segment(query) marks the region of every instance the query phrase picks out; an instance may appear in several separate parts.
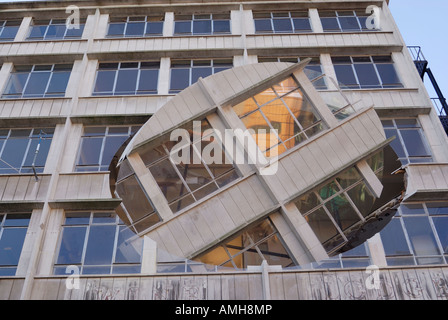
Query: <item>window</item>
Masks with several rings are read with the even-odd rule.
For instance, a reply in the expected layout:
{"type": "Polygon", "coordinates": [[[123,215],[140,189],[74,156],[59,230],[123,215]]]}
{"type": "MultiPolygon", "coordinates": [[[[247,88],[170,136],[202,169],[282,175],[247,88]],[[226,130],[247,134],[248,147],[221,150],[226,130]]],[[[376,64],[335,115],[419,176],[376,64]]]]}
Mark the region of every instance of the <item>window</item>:
{"type": "Polygon", "coordinates": [[[118,150],[131,135],[138,131],[139,126],[112,126],[110,127],[85,127],[84,132],[82,136],[75,169],[76,172],[87,171],[108,171],[111,161],[118,150]]]}
{"type": "Polygon", "coordinates": [[[204,197],[223,187],[238,177],[233,165],[228,159],[225,153],[222,143],[215,142],[211,127],[207,120],[202,120],[201,125],[197,127],[193,124],[189,124],[185,127],[190,137],[186,137],[190,143],[184,146],[178,146],[174,141],[166,141],[153,148],[148,149],[141,153],[142,159],[156,181],[167,200],[169,205],[173,212],[177,212],[204,197]],[[204,154],[204,150],[209,144],[212,148],[211,142],[220,147],[221,154],[214,156],[221,158],[217,161],[208,161],[204,154]]]}
{"type": "Polygon", "coordinates": [[[401,205],[396,215],[392,220],[380,233],[385,251],[387,263],[391,266],[404,265],[419,265],[446,264],[448,256],[448,204],[441,202],[429,202],[427,203],[407,203],[401,205]]]}
{"type": "Polygon", "coordinates": [[[403,87],[396,71],[391,56],[359,56],[357,57],[334,57],[332,58],[337,78],[341,85],[350,89],[356,89],[401,88],[403,87]]]}
{"type": "Polygon", "coordinates": [[[274,86],[252,97],[233,107],[234,110],[242,121],[246,128],[254,130],[253,136],[261,151],[268,157],[278,155],[308,139],[324,129],[325,125],[309,99],[293,78],[290,77],[274,86]],[[264,131],[258,131],[263,128],[264,131]]]}
{"type": "Polygon", "coordinates": [[[164,15],[158,15],[156,16],[145,16],[123,17],[110,17],[109,27],[107,34],[108,37],[141,37],[162,36],[163,32],[164,15]]]}
{"type": "MultiPolygon", "coordinates": [[[[322,186],[302,196],[294,202],[300,212],[304,217],[328,253],[333,252],[345,244],[347,240],[346,233],[350,231],[355,225],[365,220],[370,214],[376,198],[370,190],[365,180],[354,166],[339,175],[334,179],[322,186]]],[[[382,168],[380,166],[376,171],[377,175],[381,172],[382,168]]],[[[378,163],[381,157],[377,157],[368,160],[376,159],[378,163]]]]}
{"type": "Polygon", "coordinates": [[[403,165],[410,163],[419,163],[432,162],[432,155],[427,143],[422,129],[417,119],[413,118],[405,118],[403,119],[384,119],[382,122],[387,138],[395,136],[395,140],[392,141],[391,145],[393,149],[398,156],[403,165]]]}
{"type": "MultiPolygon", "coordinates": [[[[307,76],[313,84],[317,90],[323,90],[327,89],[321,64],[319,57],[311,57],[311,60],[305,68],[304,71],[307,76]]],[[[271,62],[282,62],[297,63],[307,58],[305,57],[258,57],[258,63],[271,62]]]]}
{"type": "Polygon", "coordinates": [[[369,29],[367,26],[367,19],[371,14],[364,11],[357,11],[350,10],[348,11],[320,11],[319,13],[322,25],[324,32],[358,32],[373,31],[378,29],[369,29]]]}
{"type": "Polygon", "coordinates": [[[51,40],[74,39],[80,39],[84,30],[85,20],[81,20],[81,23],[79,24],[79,28],[68,28],[66,19],[52,19],[50,20],[34,20],[29,33],[28,40],[51,40]]]}
{"type": "Polygon", "coordinates": [[[142,238],[138,237],[120,220],[115,212],[66,212],[65,219],[60,236],[59,246],[54,268],[54,274],[58,275],[66,274],[66,267],[70,265],[75,265],[79,267],[81,274],[117,274],[140,273],[143,242],[142,238]]]}
{"type": "Polygon", "coordinates": [[[23,65],[15,66],[12,71],[3,94],[1,98],[28,98],[51,97],[62,97],[64,96],[72,68],[72,64],[57,64],[53,65],[23,65]]]}
{"type": "Polygon", "coordinates": [[[179,93],[184,89],[197,82],[198,78],[200,77],[204,78],[208,76],[233,67],[233,63],[231,59],[216,59],[212,60],[171,60],[171,76],[169,93],[179,93]]]}
{"type": "Polygon", "coordinates": [[[0,276],[15,276],[23,246],[27,231],[31,216],[29,213],[0,213],[0,276]]]}
{"type": "Polygon", "coordinates": [[[230,34],[230,14],[194,14],[192,15],[175,15],[175,20],[174,35],[201,35],[224,34],[230,34]]]}
{"type": "Polygon", "coordinates": [[[293,266],[294,264],[283,244],[280,236],[269,218],[254,225],[247,227],[238,235],[220,244],[207,253],[195,259],[203,263],[220,267],[224,267],[238,269],[243,269],[250,265],[261,265],[264,259],[271,265],[280,265],[283,267],[293,266]]]}
{"type": "Polygon", "coordinates": [[[160,64],[160,62],[130,62],[108,63],[100,63],[97,71],[97,75],[93,93],[93,95],[129,95],[152,94],[157,94],[158,79],[160,64]]]}
{"type": "Polygon", "coordinates": [[[0,21],[0,41],[12,41],[14,40],[19,28],[20,24],[21,24],[21,20],[9,20],[7,21],[0,21]]]}
{"type": "Polygon", "coordinates": [[[10,174],[23,173],[28,174],[33,173],[33,167],[37,174],[38,173],[42,173],[44,169],[46,161],[51,144],[54,132],[54,128],[35,128],[33,129],[0,129],[0,174],[10,174]],[[36,154],[37,149],[38,149],[38,153],[36,154]]]}
{"type": "MultiPolygon", "coordinates": [[[[346,268],[363,268],[367,267],[371,264],[370,257],[367,244],[363,243],[357,247],[343,253],[327,259],[317,262],[315,262],[310,265],[310,269],[323,269],[346,268]]],[[[307,269],[307,265],[302,268],[307,269]]]]}
{"type": "Polygon", "coordinates": [[[254,12],[253,14],[255,25],[255,29],[256,33],[303,33],[312,32],[312,30],[308,15],[308,12],[254,12]]]}

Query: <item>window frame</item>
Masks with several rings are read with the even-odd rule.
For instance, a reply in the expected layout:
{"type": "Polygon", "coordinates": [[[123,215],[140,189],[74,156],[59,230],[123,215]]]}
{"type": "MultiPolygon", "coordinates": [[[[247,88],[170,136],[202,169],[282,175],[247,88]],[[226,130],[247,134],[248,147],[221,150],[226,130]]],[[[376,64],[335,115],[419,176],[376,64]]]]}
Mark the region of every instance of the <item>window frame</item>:
{"type": "Polygon", "coordinates": [[[124,274],[131,273],[140,274],[141,270],[143,257],[143,239],[134,234],[131,238],[141,242],[140,262],[116,262],[119,237],[121,231],[128,230],[134,233],[119,217],[114,211],[103,210],[87,211],[79,211],[71,210],[64,213],[64,220],[61,226],[58,239],[58,245],[55,252],[56,252],[53,263],[53,274],[57,275],[66,273],[65,271],[68,266],[76,265],[80,270],[80,274],[124,274]],[[112,226],[115,228],[112,248],[111,263],[109,264],[86,264],[86,255],[88,251],[91,229],[97,226],[105,226],[103,227],[112,226]],[[72,261],[69,263],[58,263],[61,251],[65,228],[85,228],[84,238],[82,240],[82,244],[80,262],[74,263],[72,261]],[[89,214],[88,222],[71,223],[67,225],[67,216],[72,214],[89,214]],[[111,213],[115,214],[114,221],[107,222],[94,222],[95,216],[97,214],[105,214],[111,213]],[[115,267],[124,267],[137,267],[141,269],[137,272],[114,272],[115,267]],[[95,268],[97,267],[102,268],[109,268],[109,273],[88,273],[90,272],[84,273],[84,269],[95,268]]]}
{"type": "Polygon", "coordinates": [[[365,18],[369,16],[369,14],[364,12],[359,16],[360,11],[358,10],[319,10],[319,15],[324,33],[338,32],[344,33],[363,32],[368,32],[381,31],[381,29],[368,29],[367,26],[363,26],[360,18],[365,18]],[[340,18],[346,18],[348,17],[354,17],[358,23],[359,29],[344,29],[340,20],[340,18]],[[338,25],[338,30],[334,29],[325,29],[322,19],[325,18],[334,18],[338,25]],[[348,12],[350,11],[354,14],[352,15],[340,15],[341,12],[348,12]],[[330,16],[331,13],[334,13],[334,15],[330,16]]]}
{"type": "Polygon", "coordinates": [[[132,61],[110,62],[99,62],[97,66],[94,83],[92,91],[92,96],[133,96],[154,95],[158,95],[158,86],[160,74],[160,60],[158,61],[132,61]],[[103,71],[115,71],[113,82],[112,91],[95,91],[99,75],[101,64],[117,64],[117,67],[112,69],[103,69],[103,71]],[[117,84],[120,70],[136,70],[137,74],[135,88],[134,93],[122,93],[125,91],[117,91],[117,84]],[[137,88],[139,88],[142,70],[157,70],[157,85],[154,92],[142,92],[137,88]],[[122,64],[126,64],[127,63],[137,63],[139,66],[132,68],[121,68],[122,64]],[[158,62],[158,67],[146,68],[141,65],[145,63],[152,63],[157,64],[158,62]]]}
{"type": "Polygon", "coordinates": [[[80,24],[80,28],[81,30],[79,35],[75,36],[67,36],[67,33],[72,29],[67,28],[67,24],[65,19],[43,19],[44,20],[34,20],[30,27],[28,32],[28,36],[26,37],[26,41],[40,41],[38,40],[47,41],[70,40],[81,39],[84,32],[85,24],[85,19],[81,19],[80,24]],[[51,26],[61,26],[64,25],[65,27],[64,35],[60,38],[47,38],[48,32],[51,26]],[[32,32],[34,27],[38,27],[39,26],[45,26],[45,30],[44,34],[40,37],[31,37],[32,32]],[[48,21],[48,24],[34,24],[35,22],[48,21]]]}
{"type": "Polygon", "coordinates": [[[109,16],[108,28],[106,34],[106,38],[140,38],[159,37],[163,36],[163,31],[165,20],[165,14],[159,15],[134,16],[110,17],[109,16]],[[144,26],[142,35],[125,35],[128,28],[129,23],[133,23],[134,22],[140,22],[145,24],[144,26]],[[124,24],[123,32],[121,35],[117,34],[109,34],[111,24],[118,23],[120,22],[110,21],[113,20],[118,20],[122,19],[122,23],[124,24]],[[152,22],[162,22],[162,31],[159,33],[147,33],[148,29],[148,25],[152,22]],[[144,16],[144,20],[131,20],[136,19],[141,17],[142,19],[144,16]],[[154,21],[150,19],[157,19],[160,18],[161,20],[154,21]],[[127,21],[123,21],[125,19],[127,21]]]}
{"type": "Polygon", "coordinates": [[[228,18],[214,18],[214,16],[225,15],[227,16],[227,14],[220,13],[218,14],[209,13],[205,14],[175,14],[174,19],[173,36],[196,36],[219,35],[227,35],[232,34],[231,19],[230,13],[228,14],[228,18]],[[198,32],[194,32],[195,21],[210,21],[210,32],[202,33],[198,32]],[[228,21],[229,27],[229,31],[215,31],[215,23],[220,21],[228,21]],[[180,23],[179,22],[183,23],[190,22],[190,31],[176,32],[176,23],[180,23]],[[198,16],[205,16],[208,15],[209,17],[208,19],[202,18],[198,18],[198,16]],[[183,19],[187,16],[190,16],[190,19],[183,19]],[[183,18],[177,18],[181,16],[183,18]]]}
{"type": "Polygon", "coordinates": [[[93,125],[91,126],[86,126],[83,128],[83,132],[81,136],[79,145],[74,166],[74,172],[106,172],[109,170],[102,170],[103,165],[101,164],[103,159],[105,148],[107,141],[107,137],[127,137],[125,141],[138,131],[141,126],[137,125],[121,125],[101,126],[97,126],[93,125]],[[99,149],[98,154],[98,165],[80,165],[79,163],[82,152],[83,144],[83,139],[96,138],[101,138],[102,139],[100,151],[99,149]],[[104,128],[104,133],[95,135],[86,135],[86,128],[104,128]],[[128,132],[127,135],[123,134],[109,134],[111,128],[128,128],[128,132]],[[82,168],[86,168],[86,170],[81,170],[82,168]]]}
{"type": "Polygon", "coordinates": [[[289,11],[267,12],[263,12],[254,12],[253,15],[255,34],[289,34],[287,33],[296,34],[300,34],[300,33],[304,34],[313,32],[313,30],[308,11],[289,11]],[[276,30],[274,20],[289,20],[291,27],[291,31],[286,31],[276,30]],[[294,19],[307,19],[310,27],[309,29],[296,29],[295,26],[294,19]],[[271,27],[270,31],[262,30],[257,30],[257,21],[268,21],[269,19],[271,27]],[[269,13],[270,17],[260,18],[255,17],[258,15],[268,15],[269,13]],[[303,14],[303,17],[299,16],[295,17],[293,15],[295,14],[303,14]],[[289,16],[280,16],[286,14],[289,16]]]}
{"type": "Polygon", "coordinates": [[[341,84],[342,89],[349,90],[367,90],[388,89],[405,88],[398,73],[394,62],[392,57],[387,56],[390,58],[390,62],[376,62],[375,59],[379,57],[379,59],[386,56],[375,55],[371,56],[337,56],[332,56],[332,60],[333,66],[335,70],[336,76],[338,78],[338,72],[336,66],[349,66],[354,77],[356,84],[345,84],[338,79],[338,82],[341,84]],[[370,65],[374,68],[374,73],[378,80],[378,85],[362,85],[357,70],[354,65],[370,65]],[[393,85],[386,84],[380,73],[378,69],[378,65],[392,65],[397,78],[400,83],[392,84],[393,85]],[[350,59],[350,65],[346,62],[337,62],[336,59],[346,59],[350,59]],[[354,59],[363,59],[361,58],[369,59],[369,62],[355,62],[354,59]]]}
{"type": "Polygon", "coordinates": [[[37,64],[33,65],[19,65],[16,67],[31,67],[30,71],[16,71],[13,69],[10,74],[4,90],[2,94],[1,99],[27,99],[46,98],[65,97],[65,96],[70,79],[73,68],[73,64],[50,64],[46,65],[37,64]],[[33,74],[45,73],[50,71],[50,74],[46,83],[44,91],[40,94],[25,94],[33,74]],[[67,83],[63,94],[61,93],[54,93],[48,92],[51,82],[53,78],[54,74],[61,73],[65,72],[69,73],[67,80],[67,83]],[[27,74],[27,78],[23,86],[21,94],[10,94],[6,93],[7,88],[14,74],[27,74]],[[35,70],[46,66],[51,66],[50,70],[35,70]],[[61,70],[55,68],[58,66],[66,66],[66,68],[61,70]],[[68,69],[70,65],[70,72],[68,69]]]}
{"type": "Polygon", "coordinates": [[[14,41],[18,31],[22,22],[22,20],[12,19],[14,20],[9,20],[5,19],[7,20],[1,20],[0,23],[0,42],[10,42],[14,41]],[[5,28],[9,28],[7,27],[16,27],[16,29],[14,37],[6,38],[2,38],[2,36],[5,30],[5,28]]]}

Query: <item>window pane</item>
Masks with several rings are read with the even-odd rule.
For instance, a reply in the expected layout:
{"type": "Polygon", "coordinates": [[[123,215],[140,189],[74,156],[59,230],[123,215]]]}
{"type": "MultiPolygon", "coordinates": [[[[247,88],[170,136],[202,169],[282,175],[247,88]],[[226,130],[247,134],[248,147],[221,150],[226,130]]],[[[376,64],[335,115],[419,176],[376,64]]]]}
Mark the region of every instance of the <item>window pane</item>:
{"type": "Polygon", "coordinates": [[[273,19],[273,23],[275,32],[292,32],[292,27],[291,20],[289,19],[273,19]]]}
{"type": "Polygon", "coordinates": [[[333,223],[328,216],[323,208],[320,208],[309,215],[305,217],[308,223],[318,238],[321,243],[324,243],[338,234],[338,232],[333,223]]]}
{"type": "Polygon", "coordinates": [[[380,233],[385,251],[386,255],[407,255],[411,253],[408,246],[403,230],[400,219],[392,219],[380,233]]]}
{"type": "Polygon", "coordinates": [[[384,130],[386,134],[386,138],[388,138],[388,139],[395,136],[395,138],[390,144],[393,149],[399,158],[403,158],[407,156],[406,155],[403,148],[399,138],[397,130],[393,129],[384,129],[384,130]]]}
{"type": "Polygon", "coordinates": [[[357,88],[359,87],[356,79],[351,65],[334,65],[335,70],[338,81],[339,82],[348,87],[353,88],[357,88]]]}
{"type": "Polygon", "coordinates": [[[33,26],[31,27],[31,31],[29,37],[30,38],[43,38],[46,30],[47,28],[47,26],[33,26]]]}
{"type": "Polygon", "coordinates": [[[104,166],[103,170],[108,170],[108,168],[111,162],[113,157],[128,138],[127,134],[126,136],[121,136],[107,137],[105,142],[104,147],[101,163],[102,166],[104,166]]]}
{"type": "Polygon", "coordinates": [[[6,86],[6,88],[4,92],[5,95],[16,95],[21,96],[23,92],[29,73],[12,73],[6,86]]]}
{"type": "Polygon", "coordinates": [[[373,64],[354,64],[355,69],[358,77],[359,83],[361,86],[361,88],[378,88],[380,87],[380,83],[374,67],[373,64]]]}
{"type": "Polygon", "coordinates": [[[202,21],[193,21],[193,34],[211,34],[211,21],[209,20],[206,20],[202,21]]]}
{"type": "Polygon", "coordinates": [[[171,71],[170,92],[178,92],[184,89],[189,86],[189,69],[172,69],[171,71]]]}
{"type": "Polygon", "coordinates": [[[325,205],[328,210],[332,215],[334,219],[343,231],[347,229],[356,223],[360,221],[360,218],[351,205],[344,195],[339,195],[329,200],[325,205]]]}
{"type": "Polygon", "coordinates": [[[47,92],[47,96],[49,94],[55,95],[54,94],[64,95],[66,90],[67,84],[70,76],[70,72],[55,72],[57,73],[53,73],[50,82],[47,92]]]}
{"type": "Polygon", "coordinates": [[[97,77],[94,89],[94,93],[112,93],[114,83],[116,70],[112,71],[108,70],[109,71],[102,71],[102,70],[97,72],[97,77]]]}
{"type": "Polygon", "coordinates": [[[46,34],[45,39],[62,39],[64,36],[66,30],[66,26],[64,25],[50,25],[46,34]]]}
{"type": "Polygon", "coordinates": [[[134,94],[136,89],[136,86],[138,70],[125,70],[121,69],[123,70],[119,70],[115,90],[115,94],[134,94]]]}
{"type": "Polygon", "coordinates": [[[84,264],[89,265],[106,265],[111,264],[112,260],[113,249],[114,243],[116,226],[91,226],[89,232],[86,252],[84,262],[84,264]]]}
{"type": "Polygon", "coordinates": [[[108,33],[109,36],[122,36],[124,33],[125,25],[127,24],[123,23],[110,23],[108,33]]]}
{"type": "Polygon", "coordinates": [[[340,28],[338,23],[337,18],[321,18],[321,20],[324,32],[325,31],[340,31],[340,28]]]}
{"type": "Polygon", "coordinates": [[[213,28],[214,33],[230,33],[230,21],[226,20],[222,20],[224,21],[213,21],[213,28]]]}
{"type": "Polygon", "coordinates": [[[66,33],[65,38],[81,38],[84,28],[84,24],[80,24],[78,29],[74,28],[70,29],[67,29],[66,33]]]}
{"type": "Polygon", "coordinates": [[[431,155],[427,150],[423,141],[423,138],[419,130],[400,130],[400,132],[409,155],[410,156],[429,156],[431,155]]]}
{"type": "Polygon", "coordinates": [[[188,191],[180,179],[177,173],[174,169],[171,163],[167,158],[153,165],[149,168],[152,174],[159,186],[169,203],[170,202],[186,194],[188,191]]]}
{"type": "Polygon", "coordinates": [[[205,78],[212,74],[212,69],[210,68],[193,68],[192,71],[192,78],[191,83],[193,84],[197,82],[199,78],[200,77],[205,78]]]}
{"type": "Polygon", "coordinates": [[[0,40],[14,40],[15,37],[19,28],[18,26],[5,26],[3,29],[3,31],[0,36],[0,40]]]}
{"type": "Polygon", "coordinates": [[[409,237],[410,241],[414,250],[415,255],[419,256],[426,255],[436,255],[440,254],[431,228],[429,224],[428,217],[405,217],[403,218],[409,237]]]}
{"type": "Polygon", "coordinates": [[[160,34],[160,36],[163,32],[163,22],[148,22],[147,25],[146,34],[151,35],[155,35],[160,34]]]}
{"type": "Polygon", "coordinates": [[[377,64],[376,66],[382,82],[384,86],[393,87],[398,86],[402,86],[400,81],[393,64],[377,64]]]}
{"type": "Polygon", "coordinates": [[[129,22],[128,24],[127,22],[126,32],[125,36],[143,36],[145,27],[145,23],[143,22],[137,22],[139,23],[133,22],[129,22]]]}
{"type": "Polygon", "coordinates": [[[297,19],[293,19],[294,29],[296,31],[310,31],[312,30],[309,19],[307,18],[301,18],[297,19]]]}
{"type": "Polygon", "coordinates": [[[29,80],[24,93],[24,97],[43,97],[46,89],[49,78],[50,78],[51,72],[33,72],[30,76],[29,80]]]}
{"type": "Polygon", "coordinates": [[[347,192],[350,198],[353,202],[361,214],[365,217],[371,213],[371,210],[376,199],[371,193],[365,183],[361,183],[347,192]]]}
{"type": "Polygon", "coordinates": [[[258,19],[256,20],[255,21],[255,26],[256,32],[272,32],[272,30],[271,19],[258,19]]]}
{"type": "Polygon", "coordinates": [[[57,260],[57,264],[77,264],[82,262],[82,255],[87,227],[64,227],[62,233],[62,238],[61,242],[58,256],[57,260]]]}
{"type": "Polygon", "coordinates": [[[80,152],[77,164],[80,165],[99,165],[99,163],[101,148],[103,142],[103,138],[92,138],[84,138],[82,139],[80,152]]]}
{"type": "Polygon", "coordinates": [[[359,31],[360,29],[358,22],[356,17],[339,17],[339,21],[342,29],[344,31],[359,31]]]}
{"type": "Polygon", "coordinates": [[[0,266],[12,266],[18,264],[23,245],[27,230],[26,228],[4,228],[1,235],[0,244],[0,266]]]}
{"type": "Polygon", "coordinates": [[[432,218],[435,227],[443,250],[445,254],[448,253],[448,217],[434,217],[432,218]]]}
{"type": "Polygon", "coordinates": [[[176,34],[191,33],[191,21],[175,21],[175,28],[174,33],[176,34]]]}
{"type": "Polygon", "coordinates": [[[135,233],[127,227],[123,226],[119,228],[117,246],[115,259],[115,263],[139,263],[141,260],[141,254],[143,246],[143,242],[141,238],[136,237],[135,233]]]}
{"type": "Polygon", "coordinates": [[[17,169],[21,167],[23,159],[25,155],[29,140],[28,138],[17,138],[7,140],[3,151],[1,157],[2,161],[0,161],[0,169],[2,173],[18,173],[9,167],[11,166],[17,169]],[[5,161],[9,166],[4,163],[5,161]]]}
{"type": "MultiPolygon", "coordinates": [[[[47,157],[48,155],[52,140],[50,139],[41,139],[40,144],[39,151],[35,160],[35,166],[38,167],[44,167],[46,162],[47,157]]],[[[24,165],[30,167],[32,164],[34,160],[35,154],[39,140],[37,139],[33,139],[30,144],[27,156],[25,160],[24,165]]]]}
{"type": "Polygon", "coordinates": [[[159,70],[141,70],[140,73],[140,77],[139,81],[138,90],[141,93],[157,93],[158,78],[159,70]]]}
{"type": "MultiPolygon", "coordinates": [[[[11,227],[26,227],[29,225],[31,214],[8,214],[5,220],[4,225],[4,226],[11,227]]],[[[1,219],[0,217],[0,221],[1,223],[1,219]]]]}
{"type": "Polygon", "coordinates": [[[123,200],[123,203],[134,222],[135,221],[150,213],[152,213],[154,210],[136,177],[133,175],[121,181],[117,185],[117,192],[123,200]]]}

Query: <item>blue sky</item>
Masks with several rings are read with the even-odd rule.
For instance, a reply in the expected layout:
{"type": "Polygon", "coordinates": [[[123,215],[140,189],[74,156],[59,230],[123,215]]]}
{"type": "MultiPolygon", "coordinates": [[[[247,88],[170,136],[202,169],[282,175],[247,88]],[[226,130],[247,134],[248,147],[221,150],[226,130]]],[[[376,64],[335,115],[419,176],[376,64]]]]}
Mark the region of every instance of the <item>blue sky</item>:
{"type": "MultiPolygon", "coordinates": [[[[445,97],[448,98],[448,66],[447,61],[448,53],[448,0],[390,0],[389,6],[402,35],[405,41],[408,46],[421,46],[424,54],[435,77],[445,97]]],[[[431,85],[429,78],[425,77],[425,83],[431,97],[437,97],[431,85]]]]}

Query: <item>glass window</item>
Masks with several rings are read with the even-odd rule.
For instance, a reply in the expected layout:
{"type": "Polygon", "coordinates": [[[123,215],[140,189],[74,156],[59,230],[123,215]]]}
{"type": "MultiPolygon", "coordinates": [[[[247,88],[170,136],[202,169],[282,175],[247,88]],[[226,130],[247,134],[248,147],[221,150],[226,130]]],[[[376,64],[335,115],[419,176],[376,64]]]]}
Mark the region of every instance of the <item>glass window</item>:
{"type": "Polygon", "coordinates": [[[21,24],[21,20],[3,20],[5,21],[0,21],[0,41],[12,41],[14,40],[19,28],[20,24],[21,24]]]}
{"type": "Polygon", "coordinates": [[[226,154],[222,143],[217,141],[213,133],[208,130],[211,127],[207,120],[195,121],[187,125],[183,128],[188,136],[189,144],[181,145],[173,145],[173,141],[166,141],[157,146],[144,150],[141,154],[142,160],[147,166],[160,188],[172,210],[176,212],[184,208],[238,178],[238,175],[226,154]],[[209,159],[206,149],[215,152],[221,152],[221,157],[213,156],[213,159],[209,159]]]}
{"type": "Polygon", "coordinates": [[[280,265],[284,267],[293,266],[294,264],[282,242],[282,240],[269,218],[254,225],[245,228],[239,235],[221,243],[207,253],[194,259],[206,264],[237,269],[243,269],[250,265],[260,265],[264,259],[271,265],[280,265]]]}
{"type": "Polygon", "coordinates": [[[346,10],[348,11],[319,11],[320,18],[323,28],[324,32],[357,32],[374,31],[378,31],[378,29],[369,29],[367,25],[367,19],[370,14],[360,11],[346,10]]]}
{"type": "Polygon", "coordinates": [[[409,119],[394,119],[382,120],[385,133],[387,138],[395,137],[391,144],[392,147],[398,156],[402,164],[428,162],[432,162],[432,155],[424,135],[423,131],[416,118],[409,119]]]}
{"type": "Polygon", "coordinates": [[[27,40],[52,40],[73,39],[77,39],[81,38],[84,29],[85,23],[85,19],[81,19],[80,24],[77,26],[67,25],[67,21],[64,19],[52,19],[50,20],[34,20],[29,33],[27,40]]]}
{"type": "Polygon", "coordinates": [[[114,37],[118,38],[123,37],[142,37],[161,36],[163,35],[163,31],[164,15],[155,15],[153,16],[142,16],[120,17],[110,17],[109,26],[107,34],[107,37],[114,37]]]}
{"type": "Polygon", "coordinates": [[[143,243],[142,238],[138,237],[124,225],[115,212],[66,212],[66,216],[60,236],[58,253],[56,259],[54,267],[54,274],[65,274],[66,267],[69,265],[77,265],[80,269],[81,274],[106,274],[139,273],[141,268],[141,256],[143,243]]]}
{"type": "Polygon", "coordinates": [[[34,172],[39,173],[43,172],[54,133],[54,128],[35,128],[33,129],[0,129],[0,174],[9,174],[24,173],[29,174],[34,172]]]}
{"type": "Polygon", "coordinates": [[[290,77],[276,85],[248,99],[233,107],[233,108],[247,129],[253,129],[253,136],[260,149],[267,157],[276,156],[295,146],[305,140],[311,137],[324,129],[325,125],[309,99],[292,77],[290,77]]]}
{"type": "Polygon", "coordinates": [[[189,86],[197,82],[200,77],[204,78],[208,76],[233,67],[232,59],[215,59],[211,60],[171,60],[171,76],[169,93],[178,93],[189,86]]]}
{"type": "Polygon", "coordinates": [[[80,148],[78,152],[78,156],[75,169],[76,172],[85,171],[108,171],[109,167],[114,155],[130,136],[134,134],[139,128],[139,126],[124,126],[120,127],[85,127],[83,136],[81,138],[80,148]]]}
{"type": "Polygon", "coordinates": [[[2,98],[28,98],[51,97],[62,97],[64,96],[72,68],[72,64],[63,64],[59,65],[45,65],[23,66],[15,66],[6,85],[2,98]]]}
{"type": "Polygon", "coordinates": [[[186,15],[183,14],[179,15],[175,15],[174,35],[201,35],[224,34],[230,34],[230,14],[200,14],[186,15]]]}
{"type": "MultiPolygon", "coordinates": [[[[356,168],[352,167],[339,175],[334,179],[295,200],[294,203],[300,212],[304,217],[324,247],[329,253],[333,252],[347,241],[346,233],[351,232],[349,229],[358,223],[364,221],[370,214],[376,199],[372,194],[369,189],[366,182],[356,168]]],[[[362,263],[367,263],[364,259],[362,263]]]]}
{"type": "Polygon", "coordinates": [[[307,12],[254,12],[253,14],[255,26],[256,33],[305,33],[312,32],[311,26],[307,12]]]}
{"type": "Polygon", "coordinates": [[[390,88],[399,88],[403,87],[395,70],[394,65],[390,56],[371,56],[355,56],[351,57],[334,57],[332,58],[338,82],[340,82],[342,87],[346,87],[350,89],[367,89],[390,88]]]}
{"type": "Polygon", "coordinates": [[[93,95],[128,95],[151,94],[157,94],[158,79],[160,64],[159,62],[122,62],[118,63],[100,63],[97,72],[97,76],[93,92],[93,95]]]}
{"type": "Polygon", "coordinates": [[[31,216],[29,213],[0,213],[0,276],[15,276],[23,246],[27,231],[31,216]]]}

